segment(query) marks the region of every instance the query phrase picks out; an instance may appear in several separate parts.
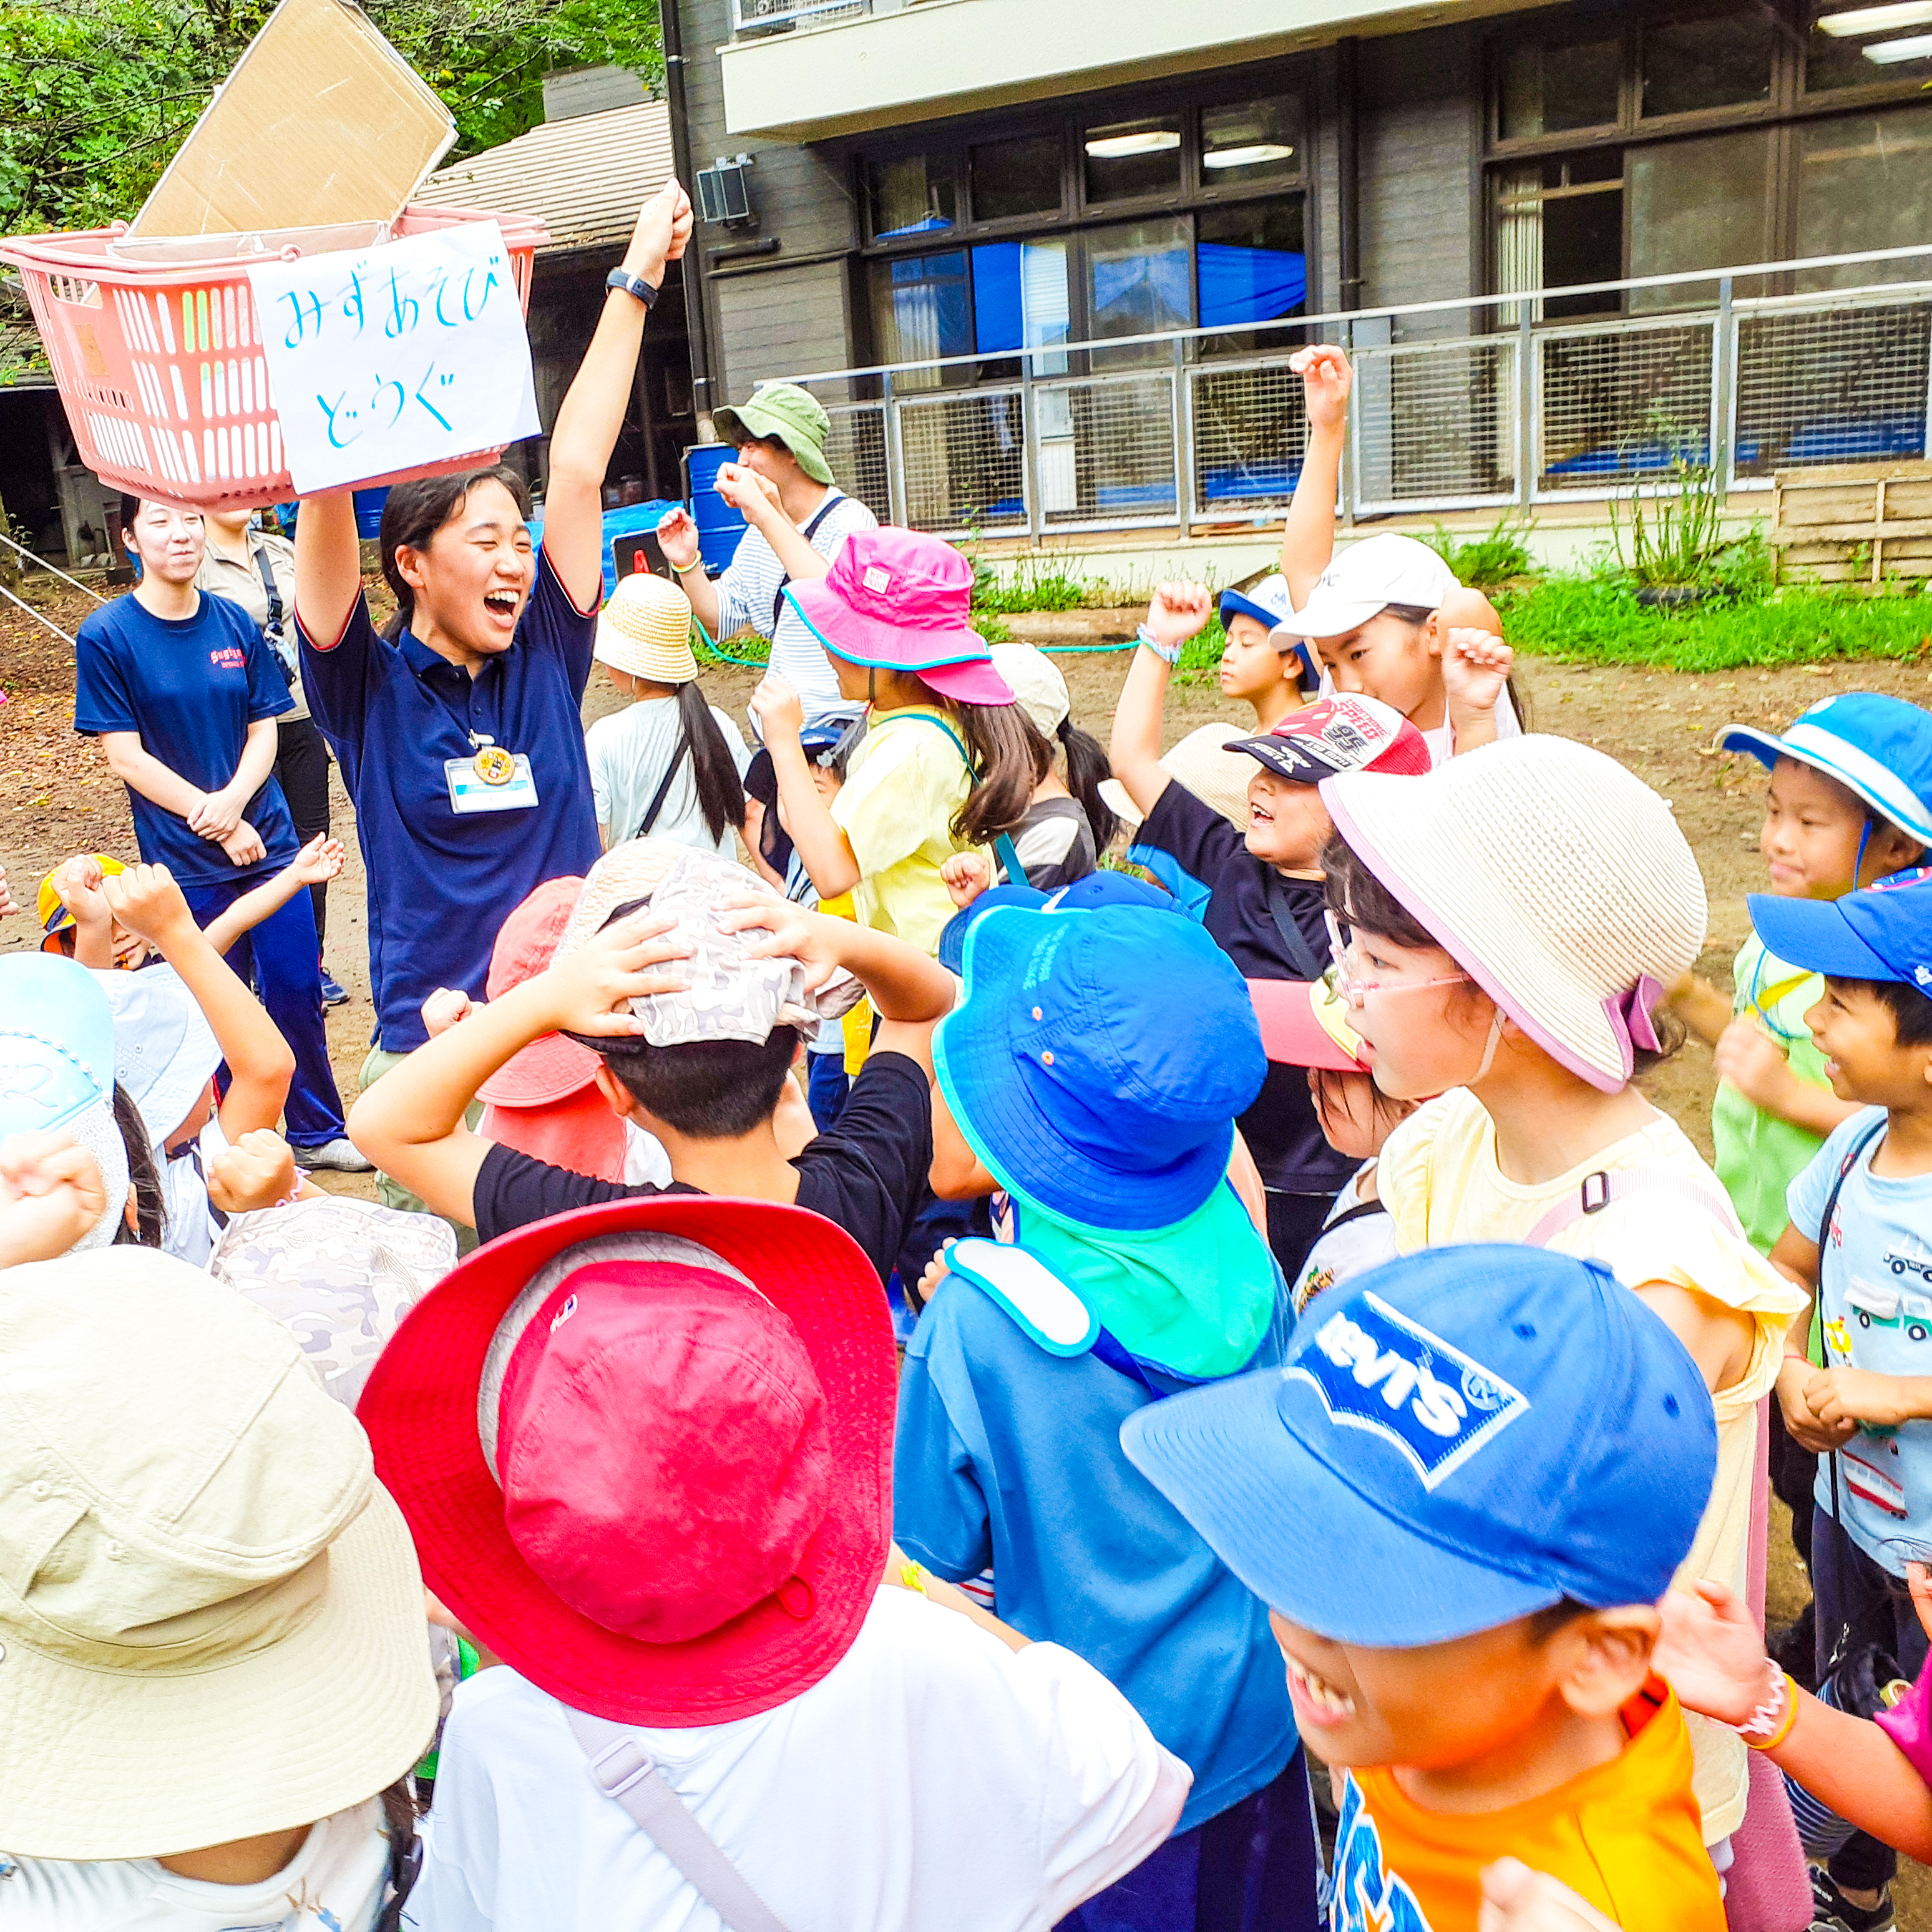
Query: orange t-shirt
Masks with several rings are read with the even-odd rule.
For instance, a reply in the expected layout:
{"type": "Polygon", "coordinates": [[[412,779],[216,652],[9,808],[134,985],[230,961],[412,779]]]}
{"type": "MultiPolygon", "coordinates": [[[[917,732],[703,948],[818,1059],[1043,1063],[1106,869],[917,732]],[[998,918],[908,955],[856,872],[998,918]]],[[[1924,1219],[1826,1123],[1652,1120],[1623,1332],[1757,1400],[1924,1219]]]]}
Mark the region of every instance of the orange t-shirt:
{"type": "Polygon", "coordinates": [[[1492,1813],[1452,1814],[1422,1808],[1406,1796],[1386,1767],[1346,1774],[1335,1860],[1336,1932],[1477,1932],[1481,1869],[1507,1856],[1557,1879],[1630,1932],[1724,1932],[1726,1922],[1716,1874],[1702,1841],[1700,1810],[1691,1789],[1692,1753],[1681,1711],[1667,1685],[1654,1676],[1622,1713],[1630,1740],[1620,1755],[1538,1798],[1492,1813]]]}

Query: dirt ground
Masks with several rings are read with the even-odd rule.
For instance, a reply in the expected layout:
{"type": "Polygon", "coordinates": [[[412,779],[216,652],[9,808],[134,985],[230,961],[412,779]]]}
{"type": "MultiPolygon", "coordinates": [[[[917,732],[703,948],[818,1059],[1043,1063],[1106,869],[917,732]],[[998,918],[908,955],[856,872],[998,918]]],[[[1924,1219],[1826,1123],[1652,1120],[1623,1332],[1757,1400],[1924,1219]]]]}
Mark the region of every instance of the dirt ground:
{"type": "MultiPolygon", "coordinates": [[[[1617,758],[1668,798],[1700,860],[1710,898],[1710,934],[1700,969],[1721,987],[1730,985],[1729,962],[1748,932],[1744,898],[1764,883],[1756,844],[1763,776],[1756,764],[1708,749],[1714,730],[1730,722],[1780,728],[1804,707],[1838,690],[1873,689],[1932,704],[1932,668],[1880,661],[1701,675],[1518,658],[1516,676],[1534,729],[1575,737],[1617,758]]],[[[73,657],[68,644],[10,605],[0,609],[0,861],[27,916],[0,923],[0,952],[33,945],[32,897],[39,879],[60,859],[81,849],[134,856],[126,796],[92,741],[72,733],[73,657]]],[[[334,829],[350,849],[345,873],[330,890],[326,962],[352,998],[328,1016],[332,1054],[344,1096],[350,1099],[371,1032],[362,866],[350,807],[335,778],[334,829]]],[[[1693,1042],[1645,1084],[1652,1100],[1676,1118],[1708,1157],[1713,1083],[1709,1053],[1693,1042]]],[[[1125,655],[1064,656],[1076,720],[1105,741],[1125,655]]],[[[1217,717],[1240,720],[1207,674],[1176,686],[1166,721],[1168,742],[1217,717]]],[[[1809,1592],[1777,1505],[1768,1611],[1774,1624],[1796,1616],[1809,1592]]],[[[81,593],[36,577],[21,587],[34,606],[70,634],[93,602],[81,593]]],[[[1916,1932],[1932,1932],[1932,1870],[1907,1868],[1898,1888],[1899,1923],[1916,1932]]],[[[712,700],[740,718],[757,674],[725,667],[705,676],[712,700]]],[[[586,721],[616,708],[619,701],[598,675],[585,703],[586,721]]],[[[336,1191],[368,1192],[361,1177],[319,1177],[336,1191]]]]}

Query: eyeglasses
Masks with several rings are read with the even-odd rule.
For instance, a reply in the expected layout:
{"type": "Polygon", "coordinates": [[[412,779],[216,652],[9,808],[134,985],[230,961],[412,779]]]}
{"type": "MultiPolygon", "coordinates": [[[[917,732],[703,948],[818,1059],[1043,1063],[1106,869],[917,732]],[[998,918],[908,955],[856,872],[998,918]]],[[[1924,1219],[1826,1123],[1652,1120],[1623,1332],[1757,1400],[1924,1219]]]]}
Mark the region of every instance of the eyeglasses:
{"type": "Polygon", "coordinates": [[[1418,980],[1367,981],[1357,978],[1350,972],[1348,956],[1353,951],[1355,930],[1348,918],[1329,908],[1324,910],[1333,964],[1324,977],[1334,993],[1348,1006],[1360,1006],[1370,993],[1415,991],[1471,982],[1470,975],[1460,973],[1418,980]]]}

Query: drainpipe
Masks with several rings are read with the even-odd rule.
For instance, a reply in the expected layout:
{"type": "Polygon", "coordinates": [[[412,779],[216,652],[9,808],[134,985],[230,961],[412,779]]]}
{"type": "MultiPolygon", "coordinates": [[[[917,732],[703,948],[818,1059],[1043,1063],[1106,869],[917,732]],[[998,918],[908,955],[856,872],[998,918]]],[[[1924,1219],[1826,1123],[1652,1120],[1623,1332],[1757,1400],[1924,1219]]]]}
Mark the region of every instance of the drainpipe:
{"type": "Polygon", "coordinates": [[[1340,38],[1335,45],[1336,120],[1338,158],[1337,208],[1339,307],[1346,310],[1360,307],[1364,281],[1360,273],[1357,100],[1358,40],[1352,36],[1340,38]]]}
{"type": "MultiPolygon", "coordinates": [[[[682,281],[686,316],[688,353],[698,438],[704,443],[718,440],[712,417],[707,333],[698,234],[696,231],[682,260],[682,281]]],[[[695,196],[685,90],[685,66],[678,0],[660,0],[660,17],[674,170],[680,182],[695,196]]]]}

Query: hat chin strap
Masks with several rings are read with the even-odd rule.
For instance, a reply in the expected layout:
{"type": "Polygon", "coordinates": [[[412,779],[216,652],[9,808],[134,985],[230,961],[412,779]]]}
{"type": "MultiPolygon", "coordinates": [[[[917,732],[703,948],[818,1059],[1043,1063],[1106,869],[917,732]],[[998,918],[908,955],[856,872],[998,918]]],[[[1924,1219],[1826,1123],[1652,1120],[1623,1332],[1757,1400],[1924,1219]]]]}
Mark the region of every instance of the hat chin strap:
{"type": "Polygon", "coordinates": [[[1494,1004],[1493,1016],[1479,1067],[1465,1084],[1472,1087],[1484,1078],[1490,1070],[1499,1046],[1506,1016],[1500,1004],[1494,1004]]]}

